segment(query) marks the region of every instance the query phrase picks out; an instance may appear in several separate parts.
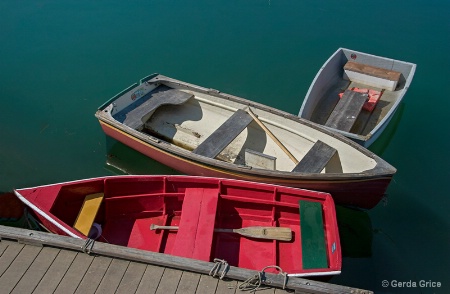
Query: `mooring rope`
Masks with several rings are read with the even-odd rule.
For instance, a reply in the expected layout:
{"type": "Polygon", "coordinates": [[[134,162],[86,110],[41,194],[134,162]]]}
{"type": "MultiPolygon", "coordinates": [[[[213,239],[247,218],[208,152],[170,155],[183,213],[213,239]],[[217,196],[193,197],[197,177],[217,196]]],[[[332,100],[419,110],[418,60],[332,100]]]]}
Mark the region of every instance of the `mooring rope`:
{"type": "Polygon", "coordinates": [[[84,244],[81,248],[83,253],[87,253],[88,255],[90,254],[94,244],[95,240],[90,238],[87,238],[84,244]]]}
{"type": "Polygon", "coordinates": [[[269,268],[275,268],[281,273],[278,273],[284,276],[283,287],[284,290],[286,287],[288,278],[287,273],[283,272],[283,271],[279,266],[273,265],[272,265],[264,267],[260,272],[249,278],[242,283],[240,284],[238,288],[242,291],[249,291],[252,293],[256,292],[261,287],[262,283],[266,280],[265,275],[265,270],[269,268]]]}
{"type": "Polygon", "coordinates": [[[215,258],[214,261],[215,264],[214,265],[212,269],[210,270],[209,275],[213,277],[215,277],[218,273],[223,264],[224,266],[224,267],[219,278],[219,279],[223,279],[228,271],[229,267],[229,265],[227,262],[227,261],[215,258]]]}

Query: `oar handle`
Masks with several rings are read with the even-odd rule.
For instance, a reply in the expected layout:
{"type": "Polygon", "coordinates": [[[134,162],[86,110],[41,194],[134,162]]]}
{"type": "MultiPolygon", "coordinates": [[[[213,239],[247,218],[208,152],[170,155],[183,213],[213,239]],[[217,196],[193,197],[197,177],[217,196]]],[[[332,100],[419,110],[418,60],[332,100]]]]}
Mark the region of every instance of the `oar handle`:
{"type": "Polygon", "coordinates": [[[159,229],[168,230],[177,230],[180,228],[177,226],[162,226],[154,224],[151,224],[150,226],[150,230],[155,230],[159,229]]]}

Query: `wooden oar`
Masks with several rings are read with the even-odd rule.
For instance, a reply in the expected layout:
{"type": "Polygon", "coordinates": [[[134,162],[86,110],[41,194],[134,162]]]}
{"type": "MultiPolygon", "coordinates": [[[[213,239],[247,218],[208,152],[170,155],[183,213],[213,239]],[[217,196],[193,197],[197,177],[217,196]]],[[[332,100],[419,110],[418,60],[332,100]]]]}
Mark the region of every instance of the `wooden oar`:
{"type": "MultiPolygon", "coordinates": [[[[292,232],[290,228],[282,227],[266,227],[254,226],[252,227],[246,227],[238,229],[224,229],[218,228],[214,229],[215,232],[230,233],[236,233],[246,237],[263,239],[267,239],[285,241],[291,241],[292,237],[292,232]]],[[[161,229],[166,230],[177,230],[180,228],[177,226],[162,226],[151,224],[150,229],[153,230],[161,229]]]]}
{"type": "Polygon", "coordinates": [[[289,157],[296,165],[299,162],[292,154],[278,139],[259,119],[252,111],[249,106],[246,110],[247,112],[255,121],[274,141],[289,157]]]}

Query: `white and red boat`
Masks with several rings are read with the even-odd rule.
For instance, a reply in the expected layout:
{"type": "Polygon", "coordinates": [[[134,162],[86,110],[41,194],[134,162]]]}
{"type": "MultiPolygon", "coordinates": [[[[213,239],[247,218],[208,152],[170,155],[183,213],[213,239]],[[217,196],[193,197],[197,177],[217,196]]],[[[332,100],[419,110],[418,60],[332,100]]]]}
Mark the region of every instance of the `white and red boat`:
{"type": "Polygon", "coordinates": [[[80,180],[15,190],[16,196],[34,211],[36,217],[50,232],[80,238],[91,238],[97,241],[206,261],[212,261],[217,258],[227,261],[230,265],[257,270],[273,265],[279,266],[284,272],[294,276],[313,276],[332,275],[340,273],[342,260],[334,202],[328,193],[238,180],[185,176],[113,176],[80,180]]]}

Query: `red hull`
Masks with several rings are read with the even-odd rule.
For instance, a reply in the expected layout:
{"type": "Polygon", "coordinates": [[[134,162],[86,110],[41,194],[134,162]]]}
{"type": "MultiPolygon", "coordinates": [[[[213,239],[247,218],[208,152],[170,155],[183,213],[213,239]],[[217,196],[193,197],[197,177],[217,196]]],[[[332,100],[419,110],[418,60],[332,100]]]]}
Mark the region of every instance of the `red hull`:
{"type": "Polygon", "coordinates": [[[81,233],[71,227],[77,217],[86,195],[100,192],[105,194],[95,221],[102,226],[103,232],[98,240],[114,244],[197,259],[211,261],[215,258],[225,259],[229,264],[258,271],[269,265],[278,265],[287,273],[297,275],[323,275],[339,273],[341,266],[341,252],[334,204],[330,195],[325,193],[243,181],[185,176],[117,176],[83,180],[46,186],[16,190],[16,195],[35,211],[37,217],[50,231],[59,234],[85,238],[81,233]],[[323,224],[313,234],[321,230],[323,251],[325,262],[326,266],[315,268],[307,267],[308,252],[316,249],[307,244],[312,241],[304,235],[309,224],[306,217],[310,213],[302,212],[306,203],[319,204],[320,213],[323,224]],[[265,240],[238,236],[234,234],[216,232],[213,228],[238,228],[256,226],[283,227],[292,229],[293,235],[292,241],[265,240]],[[178,231],[149,230],[150,224],[176,226],[180,226],[178,231]]]}
{"type": "Polygon", "coordinates": [[[261,175],[255,175],[245,169],[241,169],[237,171],[205,164],[201,162],[191,160],[161,149],[132,136],[106,123],[100,121],[101,126],[105,134],[140,152],[145,155],[185,174],[199,176],[204,176],[237,179],[260,182],[327,192],[331,194],[337,204],[349,205],[369,209],[377,205],[385,194],[387,188],[392,178],[392,175],[378,177],[361,175],[358,179],[353,176],[347,177],[336,177],[328,179],[320,178],[320,179],[296,177],[289,178],[283,177],[265,177],[261,175]]]}

